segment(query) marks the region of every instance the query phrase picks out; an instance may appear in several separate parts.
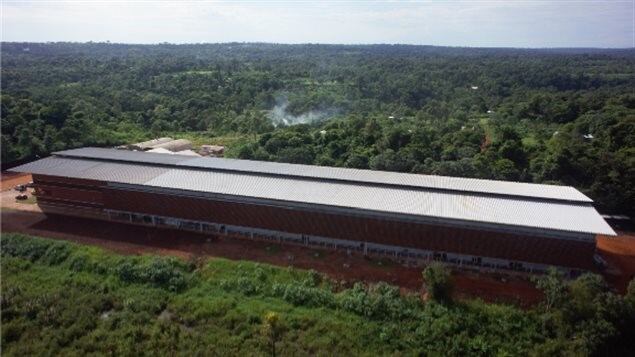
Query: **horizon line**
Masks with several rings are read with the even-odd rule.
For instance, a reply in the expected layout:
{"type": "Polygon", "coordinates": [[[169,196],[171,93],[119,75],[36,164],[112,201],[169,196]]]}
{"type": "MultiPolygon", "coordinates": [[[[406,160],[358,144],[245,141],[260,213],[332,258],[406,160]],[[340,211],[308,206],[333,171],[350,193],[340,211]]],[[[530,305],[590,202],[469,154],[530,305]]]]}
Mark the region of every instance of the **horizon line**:
{"type": "Polygon", "coordinates": [[[548,47],[497,46],[442,45],[434,44],[391,43],[336,43],[314,42],[299,42],[295,43],[283,42],[271,42],[257,41],[253,42],[245,41],[209,42],[150,42],[146,43],[132,42],[91,41],[72,41],[58,40],[44,41],[12,40],[0,40],[2,44],[6,43],[17,44],[23,43],[34,44],[93,44],[119,45],[142,46],[171,45],[218,45],[241,44],[281,45],[290,46],[314,45],[321,46],[401,46],[424,47],[460,48],[483,49],[509,49],[532,50],[556,50],[560,49],[619,50],[635,50],[635,46],[625,47],[587,47],[583,46],[575,47],[564,47],[560,46],[548,47]]]}

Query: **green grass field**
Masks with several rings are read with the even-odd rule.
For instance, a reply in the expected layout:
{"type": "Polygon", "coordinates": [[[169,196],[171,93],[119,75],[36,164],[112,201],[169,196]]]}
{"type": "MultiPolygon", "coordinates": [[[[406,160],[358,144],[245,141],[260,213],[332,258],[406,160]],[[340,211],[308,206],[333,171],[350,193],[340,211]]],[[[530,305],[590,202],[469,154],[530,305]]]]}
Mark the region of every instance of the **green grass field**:
{"type": "Polygon", "coordinates": [[[276,348],[279,355],[497,355],[501,356],[533,354],[570,347],[568,338],[551,334],[544,317],[538,310],[524,311],[512,306],[487,304],[477,301],[446,304],[423,302],[416,296],[401,296],[397,288],[382,284],[345,289],[316,272],[214,258],[206,261],[197,258],[190,261],[154,256],[121,256],[97,248],[15,234],[3,234],[2,239],[2,345],[3,355],[74,355],[99,354],[135,355],[266,355],[270,353],[263,331],[263,317],[270,312],[278,313],[281,329],[276,348]]]}

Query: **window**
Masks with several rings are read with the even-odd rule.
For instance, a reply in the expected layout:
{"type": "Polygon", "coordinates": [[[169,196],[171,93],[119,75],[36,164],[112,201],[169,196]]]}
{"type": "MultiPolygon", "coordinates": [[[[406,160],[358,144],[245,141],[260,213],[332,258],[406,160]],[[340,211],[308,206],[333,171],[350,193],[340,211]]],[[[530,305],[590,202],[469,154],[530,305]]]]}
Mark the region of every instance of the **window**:
{"type": "Polygon", "coordinates": [[[112,219],[118,221],[130,221],[130,216],[128,213],[118,212],[111,212],[110,216],[111,218],[112,219]]]}
{"type": "Polygon", "coordinates": [[[216,226],[217,225],[208,224],[204,224],[203,223],[202,228],[204,232],[212,233],[216,233],[218,230],[216,226]]]}
{"type": "Polygon", "coordinates": [[[180,221],[179,226],[180,229],[189,230],[199,230],[199,223],[195,222],[187,221],[180,221]]]}

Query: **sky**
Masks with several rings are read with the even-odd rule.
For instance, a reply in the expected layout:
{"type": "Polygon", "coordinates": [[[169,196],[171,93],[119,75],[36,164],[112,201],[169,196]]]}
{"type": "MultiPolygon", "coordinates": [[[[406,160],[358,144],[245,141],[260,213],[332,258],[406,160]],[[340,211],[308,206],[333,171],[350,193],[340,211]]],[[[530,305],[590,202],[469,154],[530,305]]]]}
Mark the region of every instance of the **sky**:
{"type": "Polygon", "coordinates": [[[635,0],[560,0],[412,1],[269,1],[262,0],[216,1],[151,1],[147,0],[125,1],[116,0],[104,1],[43,0],[33,1],[1,0],[1,41],[45,42],[50,41],[140,43],[207,43],[232,42],[310,43],[366,44],[387,43],[482,47],[582,47],[627,48],[635,46],[635,0]]]}

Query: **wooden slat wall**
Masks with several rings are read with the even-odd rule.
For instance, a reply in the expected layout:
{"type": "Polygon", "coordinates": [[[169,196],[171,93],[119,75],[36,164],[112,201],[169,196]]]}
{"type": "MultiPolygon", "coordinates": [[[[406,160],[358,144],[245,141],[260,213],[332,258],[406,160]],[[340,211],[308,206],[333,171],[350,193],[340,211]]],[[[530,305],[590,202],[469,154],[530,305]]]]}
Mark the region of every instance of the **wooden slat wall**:
{"type": "Polygon", "coordinates": [[[520,235],[463,228],[420,224],[409,222],[333,214],[288,208],[201,199],[186,197],[112,189],[100,181],[72,179],[39,175],[34,175],[35,187],[47,193],[38,197],[42,202],[71,204],[80,207],[100,207],[127,211],[253,227],[304,234],[432,250],[564,266],[587,269],[592,267],[592,258],[595,251],[595,243],[520,235]]]}
{"type": "Polygon", "coordinates": [[[230,202],[217,201],[151,193],[122,191],[105,188],[104,201],[106,208],[220,223],[261,228],[296,233],[370,242],[439,251],[459,253],[588,269],[592,267],[592,259],[595,249],[595,243],[531,236],[521,236],[512,234],[396,221],[325,213],[279,207],[230,202]]]}

